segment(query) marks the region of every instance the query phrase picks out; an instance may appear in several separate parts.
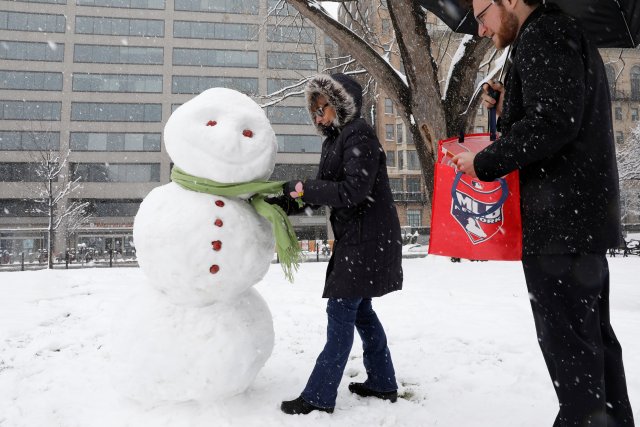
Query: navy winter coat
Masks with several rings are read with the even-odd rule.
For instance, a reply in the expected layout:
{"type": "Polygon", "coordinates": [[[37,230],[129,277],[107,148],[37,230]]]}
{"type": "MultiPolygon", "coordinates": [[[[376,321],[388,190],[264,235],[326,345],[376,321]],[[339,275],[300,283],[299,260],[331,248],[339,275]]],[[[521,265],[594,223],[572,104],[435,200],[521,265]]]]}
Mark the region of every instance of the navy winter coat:
{"type": "Polygon", "coordinates": [[[322,93],[337,112],[334,129],[323,131],[329,134],[323,143],[320,165],[317,178],[304,181],[304,202],[310,205],[324,205],[330,207],[330,221],[335,237],[334,249],[328,266],[323,297],[377,297],[402,288],[401,249],[402,245],[399,222],[391,193],[386,167],[386,156],[372,128],[360,116],[362,90],[359,84],[344,74],[318,75],[309,82],[306,89],[308,102],[314,93],[322,93]]]}
{"type": "Polygon", "coordinates": [[[503,136],[477,155],[473,164],[479,179],[490,181],[516,169],[520,169],[520,183],[524,254],[603,253],[609,248],[617,246],[621,235],[619,205],[618,177],[612,128],[611,105],[604,65],[598,51],[588,40],[576,21],[564,14],[554,5],[538,7],[525,21],[513,45],[511,56],[512,64],[506,79],[503,112],[499,124],[503,136]]]}

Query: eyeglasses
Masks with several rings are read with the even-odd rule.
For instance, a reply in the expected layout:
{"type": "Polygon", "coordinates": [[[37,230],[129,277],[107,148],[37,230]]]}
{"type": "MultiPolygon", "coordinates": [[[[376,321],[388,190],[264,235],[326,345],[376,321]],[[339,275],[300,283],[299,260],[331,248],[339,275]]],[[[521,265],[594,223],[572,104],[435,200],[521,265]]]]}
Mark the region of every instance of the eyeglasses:
{"type": "Polygon", "coordinates": [[[329,106],[329,103],[325,103],[324,105],[317,108],[313,113],[315,116],[319,117],[323,117],[325,113],[324,109],[328,106],[329,106]]]}
{"type": "Polygon", "coordinates": [[[487,11],[496,1],[497,0],[492,0],[490,4],[482,10],[479,14],[475,16],[475,18],[479,26],[484,26],[484,23],[482,19],[483,16],[487,11]]]}

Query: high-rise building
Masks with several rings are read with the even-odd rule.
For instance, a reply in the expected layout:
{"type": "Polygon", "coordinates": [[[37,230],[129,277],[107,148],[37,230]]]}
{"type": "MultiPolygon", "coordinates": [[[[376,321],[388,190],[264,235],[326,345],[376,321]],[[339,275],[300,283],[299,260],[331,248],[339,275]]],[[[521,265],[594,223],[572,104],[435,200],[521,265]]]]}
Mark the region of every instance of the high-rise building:
{"type": "MultiPolygon", "coordinates": [[[[263,105],[278,135],[279,153],[273,179],[289,179],[315,176],[322,142],[311,124],[302,95],[292,96],[272,105],[273,99],[265,97],[319,70],[317,57],[322,59],[325,35],[310,25],[302,26],[281,0],[0,0],[0,253],[25,253],[32,258],[46,248],[47,213],[37,188],[43,184],[35,166],[43,152],[70,153],[62,174],[73,179],[80,178],[81,187],[62,203],[77,200],[87,202],[91,218],[76,231],[68,243],[62,231],[56,233],[55,251],[64,253],[64,247],[85,244],[99,252],[112,249],[125,254],[133,252],[132,225],[139,203],[154,187],[168,182],[172,165],[162,143],[162,127],[175,108],[209,87],[223,86],[239,90],[263,105]]],[[[293,222],[302,237],[323,237],[326,233],[326,218],[322,211],[316,215],[296,217],[293,222]]]]}

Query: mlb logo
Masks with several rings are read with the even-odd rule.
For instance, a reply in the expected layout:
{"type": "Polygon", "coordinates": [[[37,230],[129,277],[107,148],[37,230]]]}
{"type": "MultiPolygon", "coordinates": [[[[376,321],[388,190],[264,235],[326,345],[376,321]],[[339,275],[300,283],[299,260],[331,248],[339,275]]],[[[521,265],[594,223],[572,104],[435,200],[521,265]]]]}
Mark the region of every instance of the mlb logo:
{"type": "Polygon", "coordinates": [[[488,134],[465,135],[464,140],[454,137],[439,141],[437,162],[435,166],[433,198],[429,250],[430,254],[475,260],[520,260],[522,255],[522,234],[519,193],[519,178],[518,171],[514,171],[494,182],[484,182],[461,173],[451,163],[451,157],[462,152],[470,152],[477,153],[492,143],[488,134]]]}
{"type": "Polygon", "coordinates": [[[501,230],[504,220],[502,205],[504,201],[502,197],[504,189],[499,182],[483,182],[472,179],[469,175],[465,175],[460,179],[452,192],[451,208],[450,213],[467,235],[473,245],[479,244],[489,240],[501,230]]]}

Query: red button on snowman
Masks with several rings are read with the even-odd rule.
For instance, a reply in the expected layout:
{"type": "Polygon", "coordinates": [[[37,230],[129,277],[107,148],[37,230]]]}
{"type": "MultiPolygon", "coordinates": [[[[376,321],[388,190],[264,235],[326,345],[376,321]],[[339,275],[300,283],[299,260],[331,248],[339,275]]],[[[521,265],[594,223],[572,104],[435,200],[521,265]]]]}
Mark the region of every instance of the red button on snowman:
{"type": "MultiPolygon", "coordinates": [[[[271,314],[264,300],[252,287],[263,278],[273,257],[275,243],[270,222],[259,215],[247,201],[251,194],[234,197],[225,197],[189,190],[173,182],[152,190],[143,201],[135,219],[133,235],[139,263],[151,286],[142,286],[116,320],[113,345],[114,383],[126,396],[152,404],[162,401],[208,400],[224,398],[245,391],[272,352],[274,338],[271,314]]],[[[275,134],[262,109],[250,98],[234,90],[223,88],[211,88],[176,109],[167,122],[164,131],[165,148],[175,165],[188,174],[218,183],[235,184],[268,179],[274,168],[277,145],[275,134]]]]}

